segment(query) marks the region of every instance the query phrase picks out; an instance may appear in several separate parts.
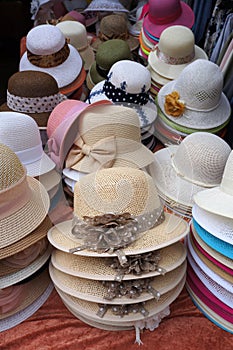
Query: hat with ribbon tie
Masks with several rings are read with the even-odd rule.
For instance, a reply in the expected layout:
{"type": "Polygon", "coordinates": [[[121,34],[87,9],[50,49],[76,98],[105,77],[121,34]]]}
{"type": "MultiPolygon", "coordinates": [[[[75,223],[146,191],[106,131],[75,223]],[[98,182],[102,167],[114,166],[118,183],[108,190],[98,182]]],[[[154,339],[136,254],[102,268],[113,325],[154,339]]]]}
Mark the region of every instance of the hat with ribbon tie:
{"type": "Polygon", "coordinates": [[[78,51],[71,45],[67,43],[64,35],[58,27],[48,24],[42,24],[31,29],[26,36],[26,51],[22,56],[19,63],[19,71],[29,70],[46,72],[53,76],[57,82],[59,89],[63,88],[73,82],[80,75],[83,66],[82,59],[78,51]]]}
{"type": "Polygon", "coordinates": [[[35,120],[39,127],[46,127],[49,116],[55,106],[67,98],[66,96],[60,93],[56,80],[51,75],[45,72],[28,70],[26,71],[16,72],[8,79],[7,96],[7,101],[0,106],[0,111],[11,111],[28,114],[35,120]]]}

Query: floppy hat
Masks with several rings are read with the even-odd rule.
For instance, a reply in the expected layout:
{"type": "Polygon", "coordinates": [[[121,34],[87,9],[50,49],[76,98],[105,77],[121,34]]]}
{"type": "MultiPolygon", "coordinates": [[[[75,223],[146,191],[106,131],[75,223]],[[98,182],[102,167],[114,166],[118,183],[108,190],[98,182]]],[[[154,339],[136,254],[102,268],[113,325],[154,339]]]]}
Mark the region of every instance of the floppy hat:
{"type": "Polygon", "coordinates": [[[89,72],[90,78],[94,85],[107,78],[108,73],[113,64],[121,60],[131,60],[131,52],[129,46],[127,42],[121,39],[111,39],[100,44],[96,52],[95,62],[92,65],[89,72]]]}
{"type": "Polygon", "coordinates": [[[55,26],[60,29],[70,44],[76,48],[81,56],[84,62],[84,69],[88,71],[90,67],[95,60],[95,56],[94,52],[89,43],[88,40],[87,32],[85,27],[82,23],[75,21],[71,21],[67,20],[65,21],[60,22],[55,26]]]}
{"type": "Polygon", "coordinates": [[[166,0],[162,1],[156,0],[149,0],[148,3],[149,7],[148,8],[148,13],[144,16],[143,23],[143,28],[155,37],[159,38],[163,30],[170,26],[175,25],[181,25],[189,27],[187,28],[192,28],[194,21],[194,13],[190,6],[184,2],[179,0],[166,0]]]}
{"type": "Polygon", "coordinates": [[[53,76],[57,82],[59,89],[72,83],[77,78],[81,71],[82,67],[82,60],[80,55],[76,49],[71,45],[66,43],[65,37],[58,27],[48,24],[42,24],[31,29],[26,36],[26,45],[27,51],[22,56],[19,63],[19,71],[32,70],[46,72],[53,76]]]}
{"type": "Polygon", "coordinates": [[[195,40],[193,32],[188,28],[184,26],[179,25],[175,25],[167,28],[163,31],[160,37],[159,43],[150,51],[148,58],[148,62],[154,71],[161,76],[170,79],[177,79],[182,70],[190,63],[197,59],[208,59],[208,57],[204,50],[199,47],[195,44],[195,40]]]}
{"type": "Polygon", "coordinates": [[[0,248],[3,248],[16,242],[29,234],[39,226],[45,218],[48,212],[49,206],[49,197],[45,188],[39,181],[26,175],[26,171],[22,164],[14,152],[8,147],[6,145],[0,144],[0,195],[1,199],[0,226],[0,248]]]}
{"type": "Polygon", "coordinates": [[[168,83],[161,88],[157,96],[159,105],[162,111],[166,116],[169,119],[180,125],[190,128],[203,129],[208,129],[217,127],[223,124],[229,119],[231,111],[230,104],[226,96],[222,91],[223,87],[223,75],[219,66],[214,63],[204,59],[197,59],[184,68],[178,77],[178,78],[168,83]]]}
{"type": "Polygon", "coordinates": [[[120,39],[125,40],[128,44],[130,48],[131,51],[135,50],[139,46],[139,42],[137,38],[129,34],[128,26],[127,21],[122,15],[118,14],[111,14],[102,18],[100,22],[100,26],[98,36],[93,40],[91,44],[92,48],[96,51],[101,43],[112,39],[120,39]]]}
{"type": "Polygon", "coordinates": [[[220,184],[225,166],[231,150],[230,146],[222,139],[216,135],[204,132],[196,132],[184,138],[179,145],[173,145],[157,151],[154,155],[154,164],[150,168],[150,173],[153,178],[160,193],[181,204],[188,207],[192,207],[194,203],[193,196],[207,187],[213,187],[220,184]]]}
{"type": "Polygon", "coordinates": [[[17,156],[21,162],[25,167],[27,171],[27,175],[34,177],[47,173],[54,169],[56,165],[46,154],[43,149],[41,138],[38,126],[33,118],[26,114],[16,112],[12,112],[0,112],[0,143],[4,144],[10,148],[17,156]]]}
{"type": "Polygon", "coordinates": [[[11,111],[23,113],[30,115],[37,123],[39,127],[46,127],[49,116],[54,107],[67,97],[60,93],[58,87],[56,80],[49,74],[44,72],[27,70],[29,71],[16,72],[8,79],[7,96],[7,101],[0,106],[0,111],[11,111]]]}
{"type": "Polygon", "coordinates": [[[131,108],[111,104],[109,105],[94,106],[85,110],[81,113],[77,122],[77,135],[70,150],[66,157],[66,168],[71,168],[86,173],[94,172],[101,168],[121,166],[130,166],[138,168],[142,168],[153,162],[153,153],[141,143],[140,129],[139,120],[136,112],[131,108]]]}
{"type": "Polygon", "coordinates": [[[153,124],[157,116],[157,108],[153,99],[150,95],[149,90],[151,86],[151,79],[150,72],[142,65],[140,63],[129,60],[122,60],[115,63],[110,69],[106,79],[95,85],[91,91],[88,98],[89,104],[101,100],[110,100],[114,103],[120,104],[124,106],[130,107],[135,109],[140,120],[141,130],[153,124]]]}
{"type": "Polygon", "coordinates": [[[83,10],[83,13],[90,12],[100,11],[107,12],[107,11],[114,12],[124,12],[128,13],[129,11],[121,4],[119,0],[111,0],[110,2],[107,0],[92,0],[88,6],[83,10]]]}
{"type": "MultiPolygon", "coordinates": [[[[115,168],[103,169],[85,176],[80,179],[75,185],[74,200],[74,219],[57,225],[48,232],[48,239],[52,245],[61,250],[68,252],[73,252],[84,256],[103,257],[109,257],[109,252],[110,246],[106,247],[103,252],[102,244],[107,244],[101,240],[97,247],[93,249],[92,244],[92,238],[89,242],[84,242],[85,238],[81,238],[75,233],[78,228],[80,222],[84,224],[83,217],[89,216],[93,218],[97,216],[96,221],[99,217],[105,217],[105,213],[113,213],[120,216],[127,212],[141,222],[141,217],[146,215],[150,216],[153,215],[153,221],[142,220],[146,225],[139,230],[143,230],[142,235],[138,236],[133,235],[129,241],[125,236],[124,245],[124,252],[127,256],[155,250],[165,247],[178,241],[187,234],[188,224],[182,219],[170,214],[164,213],[157,191],[152,178],[147,174],[144,171],[128,167],[117,167],[115,168]]],[[[112,242],[107,243],[111,245],[113,249],[111,256],[117,256],[117,246],[122,246],[121,238],[118,241],[118,232],[112,236],[112,242]],[[118,242],[116,245],[115,238],[118,242]]],[[[139,232],[136,228],[134,232],[139,232]]]]}

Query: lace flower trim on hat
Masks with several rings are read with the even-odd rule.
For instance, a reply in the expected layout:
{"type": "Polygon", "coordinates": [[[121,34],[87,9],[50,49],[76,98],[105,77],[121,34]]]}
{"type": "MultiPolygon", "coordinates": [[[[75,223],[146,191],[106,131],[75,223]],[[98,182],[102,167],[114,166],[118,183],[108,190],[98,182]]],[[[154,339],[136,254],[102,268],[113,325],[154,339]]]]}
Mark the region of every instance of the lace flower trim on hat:
{"type": "Polygon", "coordinates": [[[183,57],[173,57],[168,55],[164,53],[159,49],[158,45],[157,44],[153,50],[152,48],[152,51],[156,50],[157,56],[158,57],[160,61],[162,61],[167,64],[176,65],[180,65],[184,64],[189,63],[192,61],[195,56],[195,52],[193,48],[193,50],[190,54],[183,57]]]}
{"type": "Polygon", "coordinates": [[[83,245],[69,250],[73,253],[84,249],[88,249],[99,252],[107,252],[111,254],[115,251],[122,266],[128,261],[124,253],[120,248],[126,247],[138,239],[141,234],[154,227],[162,223],[165,219],[163,208],[161,207],[151,212],[135,217],[129,213],[117,214],[108,213],[103,215],[92,217],[84,216],[82,221],[75,215],[73,221],[72,234],[77,238],[83,240],[83,245]]]}
{"type": "Polygon", "coordinates": [[[23,97],[14,95],[7,91],[7,104],[10,109],[14,111],[26,113],[41,113],[50,112],[62,101],[67,99],[67,98],[64,94],[58,93],[53,95],[41,97],[23,97]]]}
{"type": "Polygon", "coordinates": [[[180,96],[178,92],[177,91],[173,91],[173,92],[165,96],[165,100],[164,107],[166,113],[174,117],[179,117],[182,115],[183,115],[185,109],[185,105],[180,99],[179,101],[180,96]]]}
{"type": "Polygon", "coordinates": [[[122,318],[126,315],[127,315],[131,313],[137,314],[135,313],[140,313],[145,317],[147,317],[149,315],[149,311],[145,309],[145,302],[140,302],[142,303],[129,304],[117,305],[103,304],[99,304],[99,309],[96,315],[102,319],[108,310],[114,315],[119,316],[122,318]]]}

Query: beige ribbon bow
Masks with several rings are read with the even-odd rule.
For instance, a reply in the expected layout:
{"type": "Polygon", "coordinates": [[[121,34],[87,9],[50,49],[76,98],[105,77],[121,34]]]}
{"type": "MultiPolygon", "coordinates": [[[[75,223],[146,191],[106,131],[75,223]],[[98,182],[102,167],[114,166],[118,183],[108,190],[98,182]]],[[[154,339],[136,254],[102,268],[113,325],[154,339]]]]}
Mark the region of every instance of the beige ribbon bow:
{"type": "Polygon", "coordinates": [[[100,140],[91,146],[85,144],[81,137],[75,141],[67,157],[66,162],[66,167],[78,170],[82,170],[76,166],[85,156],[85,168],[87,168],[92,172],[99,170],[101,168],[111,168],[116,158],[116,148],[117,148],[115,136],[111,136],[100,140]]]}

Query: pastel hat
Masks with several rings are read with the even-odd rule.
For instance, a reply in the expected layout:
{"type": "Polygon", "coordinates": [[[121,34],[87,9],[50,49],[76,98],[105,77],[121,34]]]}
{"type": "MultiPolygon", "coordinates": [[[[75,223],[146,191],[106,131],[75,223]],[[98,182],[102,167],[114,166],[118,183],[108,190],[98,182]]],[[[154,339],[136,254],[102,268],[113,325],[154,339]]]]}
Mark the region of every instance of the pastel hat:
{"type": "Polygon", "coordinates": [[[109,71],[113,64],[121,60],[131,60],[131,52],[129,46],[127,42],[121,39],[113,39],[104,42],[100,44],[96,52],[95,62],[92,65],[89,72],[90,78],[94,85],[92,87],[101,81],[106,79],[109,71]]]}
{"type": "Polygon", "coordinates": [[[143,28],[154,37],[159,39],[163,30],[170,26],[175,25],[182,25],[192,29],[194,22],[194,14],[192,9],[185,2],[178,0],[166,0],[162,1],[156,0],[148,0],[148,12],[145,16],[143,20],[143,28]]]}
{"type": "Polygon", "coordinates": [[[129,34],[128,25],[126,20],[122,15],[116,14],[111,14],[102,18],[100,22],[100,26],[98,36],[91,44],[92,48],[96,51],[102,42],[114,39],[120,39],[125,40],[128,44],[130,48],[131,51],[135,50],[139,46],[139,42],[137,38],[129,34]]]}
{"type": "Polygon", "coordinates": [[[0,176],[1,180],[0,191],[1,202],[0,221],[0,248],[3,248],[14,243],[28,235],[40,225],[48,213],[49,205],[49,197],[45,188],[39,181],[26,175],[26,171],[22,164],[14,152],[10,148],[2,144],[0,146],[0,176]]]}
{"type": "Polygon", "coordinates": [[[28,70],[26,71],[16,72],[8,79],[7,96],[7,100],[4,104],[0,106],[0,111],[11,111],[28,114],[36,121],[39,127],[46,127],[49,116],[54,107],[62,101],[66,99],[66,96],[60,93],[56,80],[49,74],[45,72],[28,70]]]}
{"type": "Polygon", "coordinates": [[[42,24],[31,29],[26,36],[26,46],[27,50],[20,59],[19,66],[19,71],[32,70],[46,72],[53,76],[57,82],[59,89],[71,84],[79,75],[82,69],[82,58],[76,49],[71,45],[66,43],[65,37],[58,27],[48,24],[42,24]]]}
{"type": "Polygon", "coordinates": [[[219,66],[214,63],[204,59],[197,59],[184,68],[178,77],[178,78],[164,85],[158,93],[158,104],[162,111],[168,119],[182,126],[201,130],[214,128],[223,124],[228,121],[231,113],[230,103],[225,95],[222,91],[223,87],[223,75],[219,66]]]}
{"type": "Polygon", "coordinates": [[[115,12],[125,12],[127,13],[128,11],[120,2],[119,0],[110,0],[112,1],[104,0],[92,0],[89,5],[85,8],[83,12],[85,13],[88,12],[93,12],[97,11],[97,12],[101,11],[108,12],[106,11],[115,12]]]}
{"type": "Polygon", "coordinates": [[[71,20],[80,22],[81,23],[86,27],[92,26],[94,24],[98,21],[98,16],[93,13],[89,14],[87,13],[89,12],[83,13],[81,13],[76,10],[71,10],[63,16],[60,20],[61,22],[64,21],[68,20],[71,21],[71,20]]]}
{"type": "Polygon", "coordinates": [[[102,100],[109,100],[114,103],[133,108],[135,109],[140,120],[140,125],[142,129],[152,125],[157,116],[157,108],[149,92],[151,84],[151,79],[150,72],[142,65],[140,63],[129,60],[121,60],[114,64],[109,71],[107,78],[94,86],[89,95],[88,100],[91,103],[102,100]]]}
{"type": "Polygon", "coordinates": [[[0,143],[4,144],[10,148],[17,156],[21,162],[25,167],[27,171],[27,175],[34,177],[47,173],[54,169],[56,165],[46,154],[43,150],[39,129],[34,119],[26,114],[14,112],[0,112],[0,143]]]}
{"type": "Polygon", "coordinates": [[[154,179],[160,194],[165,195],[174,201],[188,207],[192,207],[194,203],[193,196],[205,188],[217,186],[221,181],[224,169],[231,150],[230,146],[221,138],[213,134],[202,132],[197,132],[187,136],[178,146],[173,145],[157,151],[154,155],[155,161],[150,170],[150,174],[154,179]]]}
{"type": "Polygon", "coordinates": [[[70,21],[66,20],[61,22],[56,25],[62,32],[71,45],[75,47],[78,51],[82,58],[84,63],[84,69],[88,71],[90,67],[95,60],[95,56],[94,52],[89,43],[88,40],[87,32],[85,27],[82,23],[75,21],[70,21]]]}
{"type": "Polygon", "coordinates": [[[162,32],[160,38],[159,42],[150,52],[148,56],[148,62],[152,69],[159,75],[164,77],[168,79],[177,79],[182,70],[189,64],[197,59],[208,59],[208,57],[204,50],[195,45],[195,40],[193,32],[188,28],[184,26],[179,25],[175,25],[167,28],[162,32]]]}
{"type": "Polygon", "coordinates": [[[140,128],[139,120],[136,112],[131,108],[121,106],[109,105],[93,106],[84,110],[79,116],[77,123],[77,134],[72,146],[66,158],[66,167],[86,173],[94,172],[102,168],[106,168],[120,166],[130,166],[138,168],[143,168],[152,163],[154,159],[151,151],[141,143],[140,128]]]}
{"type": "Polygon", "coordinates": [[[233,192],[233,184],[232,180],[233,168],[233,151],[231,151],[227,160],[224,170],[220,185],[215,187],[211,189],[201,191],[199,194],[194,196],[194,200],[197,205],[208,212],[222,216],[226,218],[233,219],[233,204],[232,200],[233,192]]]}

